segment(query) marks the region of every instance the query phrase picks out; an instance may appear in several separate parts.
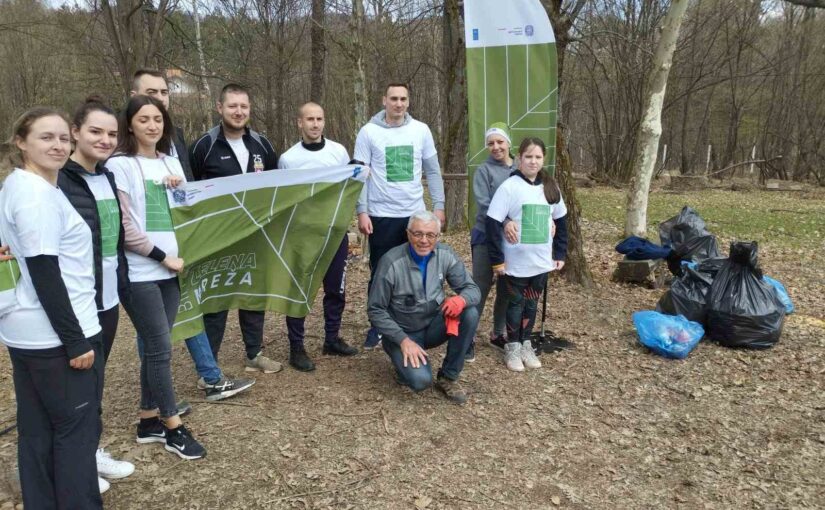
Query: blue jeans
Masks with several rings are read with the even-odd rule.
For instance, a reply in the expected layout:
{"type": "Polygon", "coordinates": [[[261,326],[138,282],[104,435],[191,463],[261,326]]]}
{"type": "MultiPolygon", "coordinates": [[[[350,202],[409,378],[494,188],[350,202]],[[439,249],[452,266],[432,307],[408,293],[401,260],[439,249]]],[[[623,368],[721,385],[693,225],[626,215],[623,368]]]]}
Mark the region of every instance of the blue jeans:
{"type": "MultiPolygon", "coordinates": [[[[206,332],[202,332],[194,337],[189,338],[185,340],[186,346],[195,365],[196,370],[199,376],[203,378],[207,383],[216,383],[221,379],[222,373],[212,354],[211,349],[206,332]]],[[[139,334],[137,338],[138,353],[142,356],[143,350],[143,342],[139,334]]]]}
{"type": "MultiPolygon", "coordinates": [[[[466,307],[460,317],[459,336],[447,336],[444,317],[440,312],[434,317],[427,328],[414,332],[407,332],[408,337],[414,341],[421,347],[426,350],[439,346],[447,342],[447,354],[437,376],[456,381],[463,369],[465,354],[475,335],[479,320],[479,315],[476,307],[466,307]]],[[[397,372],[400,381],[417,392],[432,386],[432,372],[430,364],[422,365],[414,369],[410,363],[405,367],[400,345],[390,341],[385,338],[381,345],[389,356],[397,372]]]]}

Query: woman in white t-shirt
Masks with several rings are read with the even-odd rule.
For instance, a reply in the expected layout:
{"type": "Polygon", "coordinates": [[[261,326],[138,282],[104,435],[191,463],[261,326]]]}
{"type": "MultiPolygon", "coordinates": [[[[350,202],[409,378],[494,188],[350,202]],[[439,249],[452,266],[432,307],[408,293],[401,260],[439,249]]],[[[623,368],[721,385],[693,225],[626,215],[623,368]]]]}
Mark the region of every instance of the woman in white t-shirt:
{"type": "MultiPolygon", "coordinates": [[[[127,292],[128,283],[127,268],[123,244],[124,236],[114,178],[102,163],[110,157],[117,145],[118,125],[114,112],[97,98],[91,97],[78,107],[72,118],[71,134],[75,144],[75,150],[58,175],[58,186],[92,231],[93,257],[97,311],[102,330],[104,366],[109,356],[115,338],[119,317],[119,291],[127,292]]],[[[99,448],[96,455],[99,475],[105,478],[116,479],[127,477],[134,472],[134,465],[128,462],[115,460],[103,448],[99,448]]]]}
{"type": "Polygon", "coordinates": [[[566,218],[567,210],[556,181],[542,169],[546,151],[544,142],[537,138],[525,138],[519,148],[519,169],[499,186],[490,203],[487,213],[487,248],[494,273],[505,280],[508,302],[506,316],[507,342],[505,346],[505,364],[512,371],[522,371],[526,368],[540,368],[541,364],[535,354],[530,338],[536,315],[537,301],[545,288],[549,272],[563,267],[566,254],[567,238],[566,218]],[[504,221],[508,217],[518,228],[518,243],[504,242],[504,221]]]}
{"type": "Polygon", "coordinates": [[[137,443],[165,442],[165,449],[187,460],[202,458],[207,453],[185,427],[178,415],[171,371],[171,330],[177,313],[180,296],[177,274],[183,269],[184,261],[179,258],[166,191],[185,182],[184,174],[178,159],[168,155],[173,128],[168,114],[162,104],[152,97],[139,95],[131,98],[121,116],[117,154],[106,162],[106,167],[114,174],[119,197],[128,266],[129,294],[123,300],[123,304],[143,342],[140,378],[141,389],[140,420],[137,430],[137,443]]]}
{"type": "Polygon", "coordinates": [[[35,108],[23,114],[14,125],[11,139],[15,168],[6,179],[0,192],[0,236],[18,260],[20,271],[13,304],[6,302],[0,313],[0,339],[8,348],[13,367],[14,386],[17,405],[18,462],[25,508],[102,508],[95,458],[101,427],[99,409],[99,390],[102,386],[102,360],[101,333],[95,300],[91,230],[57,187],[58,172],[68,157],[70,146],[69,126],[61,112],[46,108],[35,108]]]}

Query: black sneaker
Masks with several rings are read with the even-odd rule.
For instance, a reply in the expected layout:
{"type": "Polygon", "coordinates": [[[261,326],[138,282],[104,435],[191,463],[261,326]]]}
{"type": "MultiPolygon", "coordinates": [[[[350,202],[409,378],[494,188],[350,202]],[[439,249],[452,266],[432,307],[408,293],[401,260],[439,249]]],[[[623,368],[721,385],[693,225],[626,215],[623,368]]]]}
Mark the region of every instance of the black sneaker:
{"type": "Polygon", "coordinates": [[[381,345],[381,336],[375,328],[372,327],[368,330],[366,338],[363,345],[364,350],[373,350],[377,348],[381,345]]]}
{"type": "Polygon", "coordinates": [[[166,442],[166,428],[157,416],[153,418],[145,419],[140,419],[140,420],[137,426],[137,434],[136,441],[140,444],[146,444],[158,442],[162,443],[166,442]]]}
{"type": "Polygon", "coordinates": [[[299,371],[306,372],[315,371],[315,365],[309,357],[304,349],[296,349],[290,351],[289,360],[289,365],[299,371]]]}
{"type": "Polygon", "coordinates": [[[208,401],[218,401],[235,395],[248,389],[255,384],[255,380],[242,378],[232,379],[222,376],[220,380],[214,384],[204,383],[205,399],[208,401]]]}
{"type": "Polygon", "coordinates": [[[186,429],[184,425],[181,425],[174,429],[167,429],[167,434],[165,448],[168,451],[176,454],[181,458],[187,460],[193,460],[202,458],[206,456],[206,450],[198,441],[193,438],[190,432],[186,429]]]}
{"type": "Polygon", "coordinates": [[[177,412],[178,416],[184,416],[192,412],[192,407],[190,403],[185,400],[180,400],[176,405],[177,412]]]}
{"type": "Polygon", "coordinates": [[[468,363],[472,363],[476,360],[475,349],[475,342],[473,341],[468,348],[465,354],[464,361],[468,363]]]}
{"type": "Polygon", "coordinates": [[[349,345],[341,338],[338,338],[331,342],[325,342],[322,350],[322,354],[327,355],[346,356],[350,356],[358,354],[358,349],[349,345]]]}
{"type": "Polygon", "coordinates": [[[503,353],[504,352],[507,341],[504,335],[498,335],[490,340],[490,345],[503,353]]]}

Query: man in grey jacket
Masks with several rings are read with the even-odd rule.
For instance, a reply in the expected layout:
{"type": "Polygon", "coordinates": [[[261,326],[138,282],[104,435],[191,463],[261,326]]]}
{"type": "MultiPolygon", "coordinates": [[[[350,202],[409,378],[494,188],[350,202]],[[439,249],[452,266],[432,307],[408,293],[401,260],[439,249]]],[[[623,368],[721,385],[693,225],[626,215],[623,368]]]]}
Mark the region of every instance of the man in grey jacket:
{"type": "Polygon", "coordinates": [[[382,336],[382,345],[394,365],[398,382],[418,392],[432,386],[433,380],[426,350],[448,342],[446,357],[437,375],[436,387],[452,401],[463,404],[468,398],[458,382],[464,363],[464,357],[477,329],[479,317],[477,308],[480,298],[479,289],[467,272],[463,263],[451,248],[438,242],[441,225],[440,219],[429,211],[418,211],[409,218],[407,230],[408,242],[389,250],[381,259],[375,272],[368,300],[368,313],[370,321],[382,336]],[[444,291],[445,281],[457,295],[447,298],[444,291]]]}

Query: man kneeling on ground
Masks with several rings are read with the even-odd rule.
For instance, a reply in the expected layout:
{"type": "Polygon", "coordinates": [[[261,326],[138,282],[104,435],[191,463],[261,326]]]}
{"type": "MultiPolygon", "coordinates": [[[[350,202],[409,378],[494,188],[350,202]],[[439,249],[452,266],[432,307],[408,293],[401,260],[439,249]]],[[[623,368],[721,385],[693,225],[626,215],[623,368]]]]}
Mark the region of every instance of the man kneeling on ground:
{"type": "Polygon", "coordinates": [[[436,387],[455,403],[466,403],[467,395],[458,382],[464,363],[464,356],[474,337],[479,319],[477,308],[480,298],[479,288],[466,271],[463,263],[451,248],[437,241],[442,226],[439,218],[429,211],[420,211],[410,216],[407,229],[408,243],[393,248],[382,257],[376,269],[368,301],[368,315],[372,324],[384,338],[382,345],[395,367],[397,381],[417,392],[432,386],[432,372],[428,362],[426,350],[448,342],[446,357],[437,375],[436,387]],[[444,279],[457,295],[446,299],[444,289],[444,279]]]}

